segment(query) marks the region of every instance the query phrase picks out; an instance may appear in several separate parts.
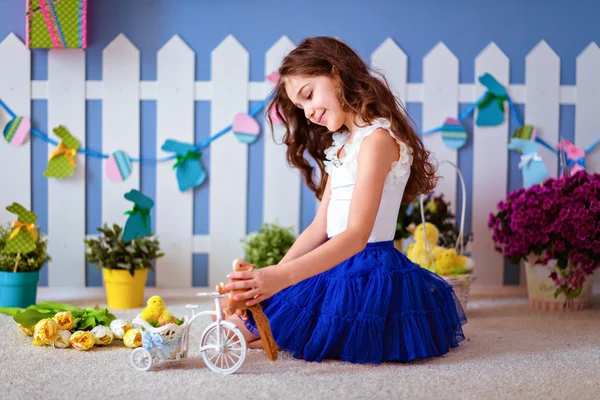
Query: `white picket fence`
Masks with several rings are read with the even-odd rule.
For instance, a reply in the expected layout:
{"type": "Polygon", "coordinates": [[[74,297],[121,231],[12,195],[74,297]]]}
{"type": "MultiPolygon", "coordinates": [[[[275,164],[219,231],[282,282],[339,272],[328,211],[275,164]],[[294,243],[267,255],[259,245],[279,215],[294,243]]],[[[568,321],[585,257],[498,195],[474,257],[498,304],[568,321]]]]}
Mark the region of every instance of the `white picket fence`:
{"type": "MultiPolygon", "coordinates": [[[[31,81],[31,53],[15,35],[11,34],[0,43],[0,60],[11,60],[0,64],[0,97],[19,115],[30,116],[32,99],[48,100],[48,127],[37,127],[48,132],[60,124],[67,126],[85,148],[86,100],[102,100],[102,150],[106,155],[120,148],[135,158],[140,154],[140,100],[157,100],[157,156],[166,155],[160,148],[167,138],[194,143],[194,101],[211,101],[210,130],[212,134],[229,125],[237,112],[248,112],[249,100],[263,100],[270,91],[271,82],[249,82],[249,54],[233,36],[229,36],[211,53],[211,81],[195,81],[195,53],[176,35],[157,52],[157,81],[140,81],[140,52],[122,33],[104,49],[102,81],[85,81],[85,52],[77,49],[48,51],[48,81],[31,81]]],[[[560,59],[543,40],[526,56],[526,81],[525,85],[509,84],[509,58],[492,42],[475,58],[475,84],[459,84],[459,61],[443,43],[436,45],[423,60],[423,83],[407,83],[407,57],[393,40],[387,38],[371,56],[371,64],[385,73],[397,95],[405,103],[423,103],[422,128],[426,130],[440,125],[446,117],[457,117],[460,103],[472,103],[485,91],[476,79],[487,71],[507,87],[515,103],[526,103],[525,123],[535,125],[539,135],[552,144],[557,143],[559,135],[559,106],[565,104],[576,105],[575,144],[586,148],[600,133],[600,120],[597,114],[600,97],[600,48],[593,42],[577,57],[577,82],[575,86],[560,85],[560,59]]],[[[156,285],[160,287],[190,287],[192,283],[192,253],[209,253],[209,286],[224,279],[234,258],[243,255],[240,240],[246,233],[246,216],[248,149],[230,134],[210,144],[210,235],[193,235],[193,192],[179,193],[171,163],[158,163],[156,182],[156,230],[167,256],[157,264],[156,285]]],[[[476,285],[497,288],[503,284],[503,258],[494,252],[487,224],[488,214],[506,194],[507,181],[509,128],[507,122],[497,127],[473,127],[473,190],[472,230],[476,236],[471,248],[478,265],[476,285]]],[[[49,251],[54,259],[49,270],[49,286],[85,287],[84,242],[86,213],[98,211],[85,209],[85,157],[78,153],[75,177],[63,180],[50,179],[48,183],[48,215],[49,251]]],[[[266,135],[264,143],[264,220],[298,228],[300,224],[300,175],[285,164],[285,149],[271,141],[270,132],[262,132],[266,135]]],[[[16,200],[29,208],[32,190],[30,142],[17,149],[0,139],[0,178],[5,190],[0,192],[0,222],[12,221],[15,217],[4,210],[5,206],[16,200]]],[[[131,188],[140,188],[139,164],[134,164],[133,175],[123,183],[115,183],[102,176],[102,222],[125,223],[124,210],[132,208],[122,195],[131,188]]],[[[265,55],[265,76],[275,70],[294,44],[283,35],[265,55]]],[[[445,146],[438,134],[425,138],[425,144],[439,158],[457,162],[457,151],[445,146]]],[[[456,206],[456,171],[441,167],[442,179],[436,191],[444,193],[456,206]]],[[[587,157],[589,171],[600,171],[600,150],[587,157]]],[[[557,160],[548,150],[540,149],[550,171],[557,171],[557,160]]],[[[0,128],[7,122],[7,115],[0,111],[0,128]]],[[[282,135],[281,128],[276,128],[276,136],[282,135]]]]}

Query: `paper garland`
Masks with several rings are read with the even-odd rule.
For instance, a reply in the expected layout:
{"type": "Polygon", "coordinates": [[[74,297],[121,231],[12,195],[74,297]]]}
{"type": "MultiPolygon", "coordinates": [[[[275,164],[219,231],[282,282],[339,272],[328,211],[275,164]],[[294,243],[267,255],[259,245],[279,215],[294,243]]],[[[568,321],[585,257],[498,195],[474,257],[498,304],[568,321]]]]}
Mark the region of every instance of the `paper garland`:
{"type": "Polygon", "coordinates": [[[482,101],[478,105],[479,113],[478,111],[477,124],[479,126],[495,126],[504,122],[505,114],[504,103],[507,99],[507,92],[505,88],[493,78],[490,74],[487,73],[479,78],[479,82],[487,87],[487,91],[482,101]]]}
{"type": "Polygon", "coordinates": [[[37,233],[35,223],[38,218],[36,214],[28,210],[20,204],[14,201],[12,204],[6,207],[6,210],[17,215],[18,220],[13,223],[13,229],[5,246],[4,250],[6,253],[23,254],[28,254],[36,249],[37,233]]]}
{"type": "Polygon", "coordinates": [[[23,145],[26,141],[29,135],[31,127],[31,122],[29,118],[19,116],[19,117],[14,118],[6,124],[3,133],[5,140],[10,144],[17,147],[23,145]]]}
{"type": "Polygon", "coordinates": [[[520,150],[522,154],[519,166],[522,172],[523,182],[525,188],[528,188],[536,184],[543,182],[548,176],[549,172],[543,160],[538,153],[538,145],[535,141],[516,138],[511,138],[507,147],[511,150],[520,150]]]}
{"type": "Polygon", "coordinates": [[[561,139],[561,140],[557,146],[557,149],[564,150],[568,167],[569,167],[571,175],[575,174],[581,170],[587,169],[585,158],[586,154],[590,152],[600,143],[600,138],[594,142],[586,149],[584,149],[576,145],[565,139],[561,139]]]}
{"type": "Polygon", "coordinates": [[[462,147],[466,144],[467,138],[467,134],[465,129],[459,121],[453,118],[447,118],[444,123],[441,130],[441,135],[444,142],[449,148],[458,149],[462,147]]]}
{"type": "Polygon", "coordinates": [[[200,161],[202,153],[197,150],[194,145],[183,143],[173,140],[167,140],[161,148],[164,151],[177,153],[176,154],[177,161],[173,167],[176,171],[179,190],[183,192],[189,189],[195,188],[203,183],[207,175],[200,161]]]}
{"type": "Polygon", "coordinates": [[[237,113],[232,124],[196,145],[186,144],[185,154],[181,153],[182,146],[176,146],[177,150],[167,150],[176,141],[168,140],[169,144],[163,145],[162,149],[177,154],[158,158],[137,158],[129,157],[123,150],[118,150],[109,155],[79,147],[79,141],[72,136],[65,127],[61,126],[53,131],[62,139],[60,143],[52,139],[45,133],[34,128],[30,128],[29,119],[17,117],[7,105],[0,99],[0,108],[4,109],[12,119],[5,129],[5,139],[15,146],[20,145],[12,138],[17,135],[9,132],[20,129],[24,132],[26,127],[35,136],[58,147],[51,153],[48,166],[44,174],[45,177],[66,178],[73,175],[75,167],[75,155],[79,153],[89,156],[106,159],[105,172],[111,181],[121,182],[127,179],[131,174],[133,162],[144,163],[148,162],[155,163],[178,160],[174,167],[177,171],[177,177],[180,190],[184,191],[198,186],[204,182],[207,175],[199,162],[195,165],[188,162],[183,163],[183,159],[199,160],[202,153],[198,151],[209,146],[213,141],[233,130],[236,137],[241,143],[250,144],[257,140],[260,132],[260,126],[254,117],[262,110],[270,100],[270,96],[251,109],[249,113],[237,113]]]}
{"type": "MultiPolygon", "coordinates": [[[[31,127],[30,119],[18,117],[0,100],[0,106],[13,118],[4,129],[5,140],[14,146],[22,145],[30,133],[59,148],[50,154],[49,164],[44,175],[48,177],[65,178],[73,175],[75,167],[75,156],[78,152],[88,156],[107,159],[105,166],[105,172],[111,181],[122,182],[130,176],[133,162],[150,162],[154,163],[177,160],[173,168],[177,170],[178,187],[181,192],[200,186],[206,179],[207,175],[200,161],[202,149],[231,130],[241,143],[250,144],[257,140],[260,130],[260,125],[253,117],[266,106],[271,98],[267,98],[248,113],[239,113],[235,115],[233,123],[207,139],[196,145],[182,143],[167,139],[162,149],[176,154],[159,158],[131,158],[121,150],[114,151],[110,156],[100,152],[79,148],[79,141],[72,137],[63,126],[54,130],[57,134],[66,132],[70,138],[59,143],[51,139],[44,133],[31,127]]],[[[505,87],[498,82],[492,75],[486,73],[479,78],[479,82],[488,90],[473,104],[456,118],[447,117],[442,125],[419,134],[424,136],[439,132],[444,143],[452,149],[461,149],[467,143],[467,132],[461,122],[478,109],[476,124],[480,126],[493,126],[501,124],[505,121],[505,102],[508,104],[518,123],[511,138],[536,142],[558,155],[556,148],[550,145],[537,135],[534,127],[530,125],[522,125],[516,109],[505,87]]],[[[529,183],[543,176],[542,170],[535,167],[534,171],[529,167],[532,161],[539,162],[538,157],[530,154],[523,154],[523,150],[531,151],[530,146],[514,141],[508,148],[525,155],[528,161],[521,164],[529,183]]],[[[567,163],[573,173],[585,166],[585,153],[589,153],[600,141],[599,138],[583,152],[579,151],[576,155],[567,156],[567,163]]],[[[280,78],[277,72],[272,72],[266,78],[269,83],[277,84],[280,78]]],[[[282,124],[272,108],[267,110],[274,124],[282,124]]],[[[568,143],[560,141],[568,147],[568,143]]]]}
{"type": "Polygon", "coordinates": [[[107,176],[111,181],[116,182],[121,182],[127,179],[131,175],[132,171],[132,164],[129,158],[123,150],[117,150],[109,157],[106,163],[105,168],[105,172],[107,176]]]}
{"type": "Polygon", "coordinates": [[[256,141],[258,137],[260,131],[260,127],[257,121],[253,118],[246,114],[242,113],[239,113],[235,115],[232,128],[237,139],[241,142],[246,144],[250,144],[256,141]]]}
{"type": "Polygon", "coordinates": [[[68,130],[63,126],[54,129],[55,134],[63,140],[58,144],[58,148],[51,153],[49,163],[44,173],[44,177],[63,178],[71,177],[74,173],[76,165],[75,160],[75,156],[80,145],[79,140],[72,136],[68,130]]]}

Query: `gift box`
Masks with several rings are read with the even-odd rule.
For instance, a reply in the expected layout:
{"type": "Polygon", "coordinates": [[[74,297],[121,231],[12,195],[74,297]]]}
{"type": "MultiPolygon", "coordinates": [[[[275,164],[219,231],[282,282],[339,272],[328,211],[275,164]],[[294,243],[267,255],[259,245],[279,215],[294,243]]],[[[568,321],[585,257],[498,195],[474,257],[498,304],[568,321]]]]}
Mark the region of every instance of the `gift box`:
{"type": "Polygon", "coordinates": [[[87,0],[26,0],[27,32],[27,47],[32,48],[80,48],[85,49],[87,46],[86,34],[87,30],[87,0]]]}

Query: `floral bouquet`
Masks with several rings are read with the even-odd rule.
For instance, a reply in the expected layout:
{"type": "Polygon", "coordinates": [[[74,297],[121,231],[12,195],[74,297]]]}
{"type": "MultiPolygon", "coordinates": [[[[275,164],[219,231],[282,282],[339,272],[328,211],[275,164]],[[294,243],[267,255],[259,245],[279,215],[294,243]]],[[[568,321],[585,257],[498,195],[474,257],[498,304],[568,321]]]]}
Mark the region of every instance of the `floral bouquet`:
{"type": "Polygon", "coordinates": [[[557,285],[555,298],[562,293],[569,299],[575,298],[581,294],[583,284],[600,264],[600,175],[596,174],[591,175],[582,170],[570,176],[547,180],[528,189],[521,189],[510,193],[506,199],[498,204],[498,212],[490,215],[488,226],[492,230],[496,250],[515,263],[525,260],[546,266],[550,260],[556,260],[556,266],[549,276],[557,285]]]}

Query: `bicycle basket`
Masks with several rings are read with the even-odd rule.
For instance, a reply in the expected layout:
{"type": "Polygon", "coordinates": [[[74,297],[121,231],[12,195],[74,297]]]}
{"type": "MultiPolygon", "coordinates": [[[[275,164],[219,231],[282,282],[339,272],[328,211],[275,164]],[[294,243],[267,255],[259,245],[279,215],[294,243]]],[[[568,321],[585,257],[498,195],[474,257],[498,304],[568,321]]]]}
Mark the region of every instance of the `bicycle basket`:
{"type": "Polygon", "coordinates": [[[139,330],[145,338],[142,346],[149,350],[155,347],[162,351],[164,359],[175,359],[177,354],[181,353],[184,340],[184,336],[188,328],[188,320],[184,316],[184,322],[180,325],[173,323],[158,327],[154,327],[144,320],[138,315],[132,322],[133,327],[139,330]]]}

